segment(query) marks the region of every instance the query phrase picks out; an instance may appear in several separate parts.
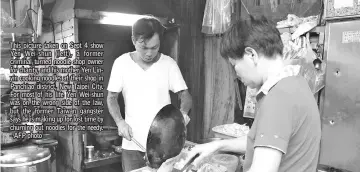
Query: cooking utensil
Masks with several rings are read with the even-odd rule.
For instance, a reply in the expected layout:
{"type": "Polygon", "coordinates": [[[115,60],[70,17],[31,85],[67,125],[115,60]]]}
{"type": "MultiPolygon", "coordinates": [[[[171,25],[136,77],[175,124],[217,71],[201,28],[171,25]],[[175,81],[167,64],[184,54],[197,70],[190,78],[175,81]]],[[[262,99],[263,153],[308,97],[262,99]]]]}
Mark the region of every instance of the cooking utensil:
{"type": "Polygon", "coordinates": [[[146,150],[136,139],[132,138],[131,140],[136,144],[145,152],[146,152],[146,150]]]}
{"type": "Polygon", "coordinates": [[[152,123],[150,128],[147,140],[146,151],[146,157],[147,165],[153,168],[159,169],[160,165],[168,159],[172,158],[178,155],[181,151],[185,143],[186,137],[186,128],[184,118],[182,114],[179,109],[170,104],[168,104],[161,109],[157,114],[152,123]]]}

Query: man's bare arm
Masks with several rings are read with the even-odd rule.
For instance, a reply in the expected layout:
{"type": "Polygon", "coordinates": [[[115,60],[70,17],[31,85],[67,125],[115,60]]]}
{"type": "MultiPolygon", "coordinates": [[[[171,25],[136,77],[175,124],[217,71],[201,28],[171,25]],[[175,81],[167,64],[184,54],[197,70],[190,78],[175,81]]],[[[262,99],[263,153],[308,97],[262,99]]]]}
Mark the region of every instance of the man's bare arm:
{"type": "Polygon", "coordinates": [[[180,109],[183,114],[188,114],[190,110],[192,107],[192,98],[189,92],[187,91],[189,90],[183,90],[178,92],[177,93],[179,98],[181,102],[180,109]]]}
{"type": "Polygon", "coordinates": [[[119,125],[122,120],[125,120],[122,117],[120,110],[120,107],[117,100],[119,95],[119,93],[108,91],[107,101],[108,109],[116,124],[119,125]]]}
{"type": "Polygon", "coordinates": [[[243,136],[245,137],[241,137],[232,139],[227,139],[216,142],[218,143],[218,149],[216,150],[221,151],[231,152],[240,153],[245,153],[247,145],[247,136],[243,136]]]}
{"type": "Polygon", "coordinates": [[[283,153],[280,151],[279,150],[267,147],[256,147],[254,151],[253,162],[248,172],[278,172],[282,157],[283,153]]]}

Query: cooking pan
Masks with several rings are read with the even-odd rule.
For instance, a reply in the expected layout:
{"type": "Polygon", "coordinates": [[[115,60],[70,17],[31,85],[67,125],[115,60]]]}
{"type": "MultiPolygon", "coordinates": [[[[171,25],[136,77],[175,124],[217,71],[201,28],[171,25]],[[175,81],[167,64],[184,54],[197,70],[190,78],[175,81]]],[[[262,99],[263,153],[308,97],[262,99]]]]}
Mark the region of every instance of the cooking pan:
{"type": "Polygon", "coordinates": [[[183,116],[179,109],[178,109],[171,104],[168,104],[161,109],[157,114],[152,123],[148,135],[146,149],[146,157],[147,165],[152,168],[158,169],[164,161],[179,155],[184,146],[186,138],[186,130],[185,121],[183,116]]]}

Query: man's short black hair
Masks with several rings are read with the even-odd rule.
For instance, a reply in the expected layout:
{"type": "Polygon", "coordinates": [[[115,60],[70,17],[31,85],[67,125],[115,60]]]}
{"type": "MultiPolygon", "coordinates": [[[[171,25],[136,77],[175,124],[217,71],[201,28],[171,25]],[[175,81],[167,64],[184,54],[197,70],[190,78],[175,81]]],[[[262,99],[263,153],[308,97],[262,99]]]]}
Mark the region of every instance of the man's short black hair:
{"type": "Polygon", "coordinates": [[[280,34],[275,24],[268,20],[263,16],[259,19],[255,19],[254,17],[250,16],[250,20],[240,20],[231,25],[231,26],[224,34],[222,38],[220,50],[221,56],[225,58],[240,59],[243,57],[246,47],[250,47],[269,58],[271,58],[275,55],[282,55],[283,49],[283,45],[280,34]]]}
{"type": "Polygon", "coordinates": [[[156,32],[159,36],[160,40],[162,39],[165,28],[164,27],[161,23],[160,20],[154,17],[149,15],[149,16],[144,17],[135,22],[132,28],[132,35],[136,41],[141,40],[145,40],[150,39],[156,32]]]}

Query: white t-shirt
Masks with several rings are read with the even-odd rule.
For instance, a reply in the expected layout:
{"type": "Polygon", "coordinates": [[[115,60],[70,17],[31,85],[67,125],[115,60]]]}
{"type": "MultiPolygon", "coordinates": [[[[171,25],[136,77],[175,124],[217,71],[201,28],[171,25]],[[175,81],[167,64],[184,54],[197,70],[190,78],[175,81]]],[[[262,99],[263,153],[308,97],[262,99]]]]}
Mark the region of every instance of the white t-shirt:
{"type": "MultiPolygon", "coordinates": [[[[132,129],[134,138],[142,144],[146,149],[147,136],[152,122],[156,115],[164,105],[171,104],[169,90],[175,93],[179,91],[188,89],[176,61],[170,57],[163,54],[162,53],[158,61],[145,71],[130,57],[130,53],[125,53],[116,59],[113,65],[107,90],[113,92],[122,92],[125,104],[125,121],[129,124],[132,129]]],[[[122,148],[128,150],[137,150],[142,151],[136,144],[123,138],[122,144],[122,148]]]]}

